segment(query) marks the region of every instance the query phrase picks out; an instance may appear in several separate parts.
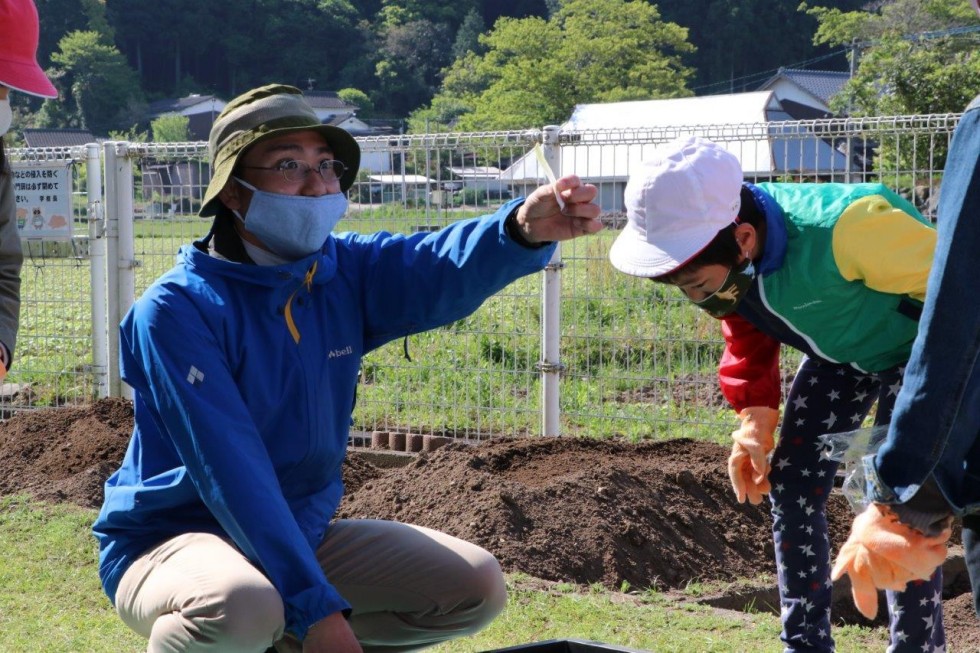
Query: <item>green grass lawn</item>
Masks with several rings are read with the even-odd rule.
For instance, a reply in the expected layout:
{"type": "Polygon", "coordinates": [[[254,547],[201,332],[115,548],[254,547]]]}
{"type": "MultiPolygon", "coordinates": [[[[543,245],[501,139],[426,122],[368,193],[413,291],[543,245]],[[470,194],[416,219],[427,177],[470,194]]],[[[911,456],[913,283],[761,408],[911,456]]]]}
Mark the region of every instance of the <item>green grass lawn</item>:
{"type": "MultiPolygon", "coordinates": [[[[0,498],[0,550],[5,554],[0,569],[0,650],[6,653],[36,652],[53,653],[136,653],[145,650],[145,643],[123,625],[100,589],[97,574],[95,541],[88,530],[95,511],[70,506],[42,504],[19,497],[0,498]]],[[[612,592],[602,588],[549,583],[518,574],[509,575],[510,600],[504,613],[481,634],[430,649],[439,653],[467,653],[551,639],[584,639],[657,652],[727,652],[778,653],[783,650],[778,640],[779,626],[776,615],[752,612],[736,613],[685,603],[663,594],[612,592]]],[[[847,627],[834,630],[840,653],[885,649],[887,643],[885,630],[847,627]]]]}

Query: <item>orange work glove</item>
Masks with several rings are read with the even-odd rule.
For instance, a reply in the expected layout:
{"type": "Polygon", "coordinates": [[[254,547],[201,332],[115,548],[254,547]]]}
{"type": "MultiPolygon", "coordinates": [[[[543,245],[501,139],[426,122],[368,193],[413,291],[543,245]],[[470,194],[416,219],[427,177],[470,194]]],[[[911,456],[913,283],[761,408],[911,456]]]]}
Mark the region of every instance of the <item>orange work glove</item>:
{"type": "Polygon", "coordinates": [[[5,362],[0,357],[0,383],[4,380],[7,374],[7,368],[5,362]]]}
{"type": "Polygon", "coordinates": [[[768,456],[774,447],[774,435],[779,416],[779,410],[763,406],[745,408],[740,411],[741,427],[732,434],[734,442],[731,454],[728,461],[728,472],[738,502],[742,503],[747,499],[754,505],[759,504],[771,488],[768,478],[770,468],[768,456]]]}
{"type": "Polygon", "coordinates": [[[947,526],[938,536],[929,537],[900,522],[894,512],[885,505],[872,503],[853,522],[849,537],[840,550],[832,572],[832,579],[837,580],[846,573],[850,576],[853,600],[859,611],[870,620],[877,614],[878,602],[877,589],[902,591],[911,580],[928,579],[947,557],[947,542],[951,535],[951,527],[947,526]]]}

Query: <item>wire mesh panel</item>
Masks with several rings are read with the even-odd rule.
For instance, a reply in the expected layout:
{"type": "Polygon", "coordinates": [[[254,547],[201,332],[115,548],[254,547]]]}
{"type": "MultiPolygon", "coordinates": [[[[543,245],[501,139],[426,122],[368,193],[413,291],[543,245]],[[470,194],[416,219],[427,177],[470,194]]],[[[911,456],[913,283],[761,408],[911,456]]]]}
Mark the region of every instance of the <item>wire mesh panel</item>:
{"type": "Polygon", "coordinates": [[[85,150],[77,148],[9,149],[6,156],[13,169],[24,260],[21,276],[20,326],[12,366],[0,394],[0,412],[5,417],[18,410],[85,403],[98,395],[99,376],[93,368],[91,304],[92,298],[89,258],[89,215],[85,150]],[[54,170],[59,178],[67,179],[68,189],[57,187],[46,195],[31,194],[32,180],[40,170],[54,170]],[[41,205],[35,206],[35,200],[59,199],[54,194],[66,191],[69,195],[70,216],[41,216],[41,205]],[[47,226],[54,224],[63,235],[55,239],[45,235],[47,226]]]}
{"type": "MultiPolygon", "coordinates": [[[[479,439],[495,434],[533,433],[540,419],[536,364],[539,358],[540,278],[535,275],[519,280],[488,300],[478,311],[463,320],[385,346],[365,356],[353,420],[355,429],[366,431],[404,431],[479,439]]],[[[351,193],[351,211],[340,228],[361,232],[386,231],[408,233],[434,230],[459,220],[493,212],[516,192],[500,174],[530,149],[538,132],[501,132],[477,134],[437,134],[359,139],[362,150],[362,170],[351,193]]]]}
{"type": "MultiPolygon", "coordinates": [[[[689,305],[676,289],[616,272],[607,261],[608,249],[624,224],[623,190],[630,174],[660,144],[683,134],[678,128],[562,131],[545,145],[558,175],[575,174],[598,187],[604,232],[562,244],[560,265],[559,364],[543,363],[542,275],[530,275],[508,286],[466,319],[383,346],[364,357],[352,424],[355,432],[397,431],[481,439],[495,436],[541,432],[543,372],[560,370],[560,428],[564,434],[648,438],[689,436],[726,438],[732,424],[731,413],[717,388],[716,367],[723,348],[718,322],[689,305]]],[[[461,219],[483,215],[547,182],[531,149],[544,138],[542,129],[524,131],[457,134],[398,135],[357,139],[362,149],[361,171],[349,194],[351,208],[339,228],[365,233],[433,231],[461,219]]],[[[895,189],[934,220],[943,163],[958,115],[708,125],[682,131],[716,140],[740,159],[747,181],[842,182],[879,181],[895,189]]],[[[9,381],[31,389],[7,393],[4,406],[59,405],[93,397],[90,302],[84,169],[76,152],[14,151],[11,160],[64,161],[72,170],[74,238],[69,242],[25,244],[21,335],[9,381]]],[[[206,235],[211,221],[196,216],[210,176],[206,143],[143,144],[130,143],[119,149],[132,175],[130,210],[132,214],[134,298],[174,263],[178,247],[206,235]]],[[[788,349],[782,354],[783,379],[791,378],[801,356],[788,349]]]]}
{"type": "MultiPolygon", "coordinates": [[[[561,148],[562,174],[574,173],[598,186],[606,230],[594,237],[569,242],[563,247],[562,359],[567,369],[561,391],[563,432],[574,434],[613,434],[634,437],[727,436],[733,424],[731,411],[720,392],[716,372],[723,345],[718,322],[692,306],[677,289],[618,273],[609,265],[606,253],[625,222],[623,191],[629,175],[660,144],[682,135],[677,129],[563,132],[561,148]]],[[[912,201],[924,216],[934,220],[942,164],[958,117],[943,115],[900,118],[835,120],[707,126],[687,131],[715,141],[739,157],[747,182],[882,182],[912,201]]],[[[781,353],[782,379],[788,384],[801,359],[800,352],[784,347],[781,353]]]]}
{"type": "Polygon", "coordinates": [[[212,221],[198,216],[203,196],[210,178],[210,171],[207,144],[202,142],[185,143],[159,143],[131,144],[127,151],[134,175],[133,194],[133,230],[135,241],[134,254],[137,261],[135,287],[137,297],[158,277],[173,266],[180,246],[205,237],[212,221]]]}

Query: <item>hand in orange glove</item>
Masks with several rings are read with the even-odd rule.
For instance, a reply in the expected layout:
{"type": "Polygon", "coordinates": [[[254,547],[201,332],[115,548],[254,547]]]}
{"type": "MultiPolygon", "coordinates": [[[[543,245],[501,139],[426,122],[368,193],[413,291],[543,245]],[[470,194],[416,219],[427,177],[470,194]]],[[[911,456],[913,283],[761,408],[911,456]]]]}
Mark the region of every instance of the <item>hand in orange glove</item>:
{"type": "Polygon", "coordinates": [[[902,591],[911,580],[928,579],[946,558],[951,529],[948,525],[938,536],[929,537],[900,522],[894,512],[885,505],[873,503],[854,520],[849,537],[840,550],[832,572],[832,579],[837,580],[846,573],[850,576],[854,603],[860,612],[871,620],[877,613],[878,604],[877,589],[902,591]]]}
{"type": "Polygon", "coordinates": [[[740,428],[732,433],[734,443],[728,462],[728,472],[738,502],[742,503],[747,499],[754,505],[758,505],[771,489],[768,479],[770,468],[768,456],[774,447],[774,435],[779,416],[779,411],[768,407],[747,407],[738,413],[742,421],[740,428]]]}

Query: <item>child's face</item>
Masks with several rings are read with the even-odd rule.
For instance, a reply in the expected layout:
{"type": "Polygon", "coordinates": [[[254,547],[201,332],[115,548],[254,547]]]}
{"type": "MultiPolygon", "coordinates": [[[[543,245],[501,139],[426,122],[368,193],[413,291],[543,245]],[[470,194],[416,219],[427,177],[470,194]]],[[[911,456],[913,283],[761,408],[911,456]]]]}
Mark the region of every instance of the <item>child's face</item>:
{"type": "Polygon", "coordinates": [[[675,284],[692,302],[700,302],[717,291],[725,281],[730,271],[729,267],[719,264],[712,264],[703,266],[689,272],[679,272],[675,284]]]}

